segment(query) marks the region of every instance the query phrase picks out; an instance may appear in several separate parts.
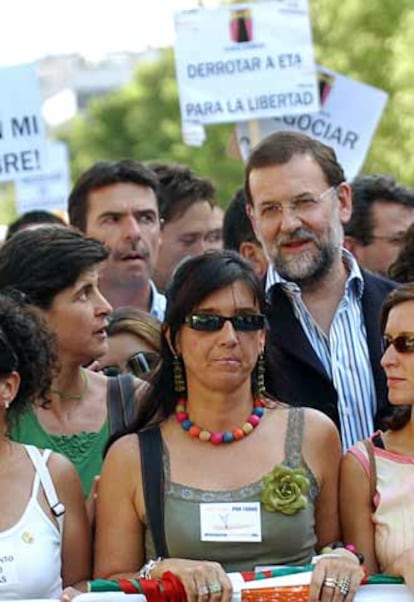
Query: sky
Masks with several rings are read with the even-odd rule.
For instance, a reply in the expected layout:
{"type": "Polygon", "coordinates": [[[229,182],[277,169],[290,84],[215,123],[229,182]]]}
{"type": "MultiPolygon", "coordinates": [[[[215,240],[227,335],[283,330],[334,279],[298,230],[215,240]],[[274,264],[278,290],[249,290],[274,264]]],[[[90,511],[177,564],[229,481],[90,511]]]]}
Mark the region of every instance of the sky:
{"type": "Polygon", "coordinates": [[[188,9],[200,6],[218,6],[218,0],[154,0],[2,0],[2,30],[0,38],[0,66],[5,66],[34,61],[45,56],[73,53],[78,53],[93,61],[97,61],[107,53],[119,51],[132,51],[139,52],[149,47],[156,47],[172,45],[174,40],[174,10],[188,9]]]}

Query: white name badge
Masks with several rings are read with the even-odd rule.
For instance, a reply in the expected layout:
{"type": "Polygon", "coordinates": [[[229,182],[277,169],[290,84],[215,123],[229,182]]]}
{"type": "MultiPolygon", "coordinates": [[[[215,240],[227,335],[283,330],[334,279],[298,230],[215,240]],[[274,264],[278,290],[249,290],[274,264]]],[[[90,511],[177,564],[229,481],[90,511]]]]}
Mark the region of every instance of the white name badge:
{"type": "Polygon", "coordinates": [[[2,586],[6,586],[15,585],[19,583],[17,568],[17,562],[14,547],[9,544],[0,544],[0,593],[2,586]]]}
{"type": "Polygon", "coordinates": [[[200,523],[201,541],[253,542],[262,542],[261,524],[260,502],[238,503],[228,502],[230,503],[200,503],[200,523]]]}

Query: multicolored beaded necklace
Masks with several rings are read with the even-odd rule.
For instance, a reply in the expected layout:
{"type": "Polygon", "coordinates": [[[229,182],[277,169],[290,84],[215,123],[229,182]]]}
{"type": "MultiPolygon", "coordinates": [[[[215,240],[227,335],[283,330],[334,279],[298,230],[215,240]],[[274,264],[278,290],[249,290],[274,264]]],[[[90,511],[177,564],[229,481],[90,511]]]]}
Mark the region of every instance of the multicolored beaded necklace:
{"type": "Polygon", "coordinates": [[[215,445],[219,445],[223,443],[230,443],[241,439],[249,435],[260,422],[264,413],[265,403],[259,399],[254,400],[254,406],[251,414],[241,428],[236,428],[231,431],[217,432],[212,432],[193,423],[189,418],[186,408],[186,399],[180,399],[177,404],[175,410],[175,415],[182,428],[192,437],[204,442],[209,442],[215,445]]]}

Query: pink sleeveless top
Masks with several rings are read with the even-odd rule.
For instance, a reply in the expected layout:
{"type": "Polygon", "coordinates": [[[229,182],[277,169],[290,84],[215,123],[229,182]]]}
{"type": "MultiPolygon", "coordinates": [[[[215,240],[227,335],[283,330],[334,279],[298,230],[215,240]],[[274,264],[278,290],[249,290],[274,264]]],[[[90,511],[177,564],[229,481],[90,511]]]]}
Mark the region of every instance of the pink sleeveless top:
{"type": "MultiPolygon", "coordinates": [[[[372,515],[372,520],[375,526],[375,551],[381,572],[386,573],[396,558],[404,551],[414,546],[414,458],[403,456],[397,453],[374,447],[374,452],[377,474],[377,485],[374,500],[375,511],[372,515]]],[[[369,478],[370,470],[368,455],[363,442],[359,442],[349,450],[360,462],[369,478]]],[[[381,434],[379,430],[375,435],[381,434]]]]}

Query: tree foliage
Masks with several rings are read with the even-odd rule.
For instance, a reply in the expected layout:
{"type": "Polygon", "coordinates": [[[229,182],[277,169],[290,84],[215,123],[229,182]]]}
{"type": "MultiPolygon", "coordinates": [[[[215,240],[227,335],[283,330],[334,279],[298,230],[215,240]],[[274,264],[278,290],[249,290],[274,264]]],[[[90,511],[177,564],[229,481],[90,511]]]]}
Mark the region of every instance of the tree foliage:
{"type": "MultiPolygon", "coordinates": [[[[391,173],[407,184],[414,184],[414,153],[410,152],[414,142],[414,63],[411,57],[411,42],[414,38],[414,6],[412,0],[341,0],[310,0],[316,59],[320,64],[389,92],[389,102],[373,142],[364,168],[364,172],[391,173]]],[[[240,161],[229,158],[226,150],[234,125],[216,125],[207,127],[207,139],[202,148],[186,147],[182,141],[177,89],[172,49],[160,51],[159,60],[140,64],[133,80],[128,86],[91,102],[84,115],[75,119],[61,136],[69,141],[74,177],[96,160],[106,158],[134,157],[142,161],[154,159],[174,161],[190,165],[199,174],[212,177],[218,186],[220,200],[224,205],[242,183],[243,169],[240,161]]],[[[349,97],[348,102],[351,109],[353,100],[349,97]]]]}
{"type": "MultiPolygon", "coordinates": [[[[311,0],[311,15],[317,62],[348,76],[384,90],[389,94],[389,99],[364,166],[363,171],[373,173],[392,173],[403,182],[410,185],[414,185],[414,156],[411,151],[414,141],[414,113],[412,109],[414,97],[414,65],[411,54],[414,35],[414,5],[412,0],[344,0],[340,2],[333,0],[311,0]]],[[[352,106],[353,98],[348,98],[349,106],[352,106]]]]}

